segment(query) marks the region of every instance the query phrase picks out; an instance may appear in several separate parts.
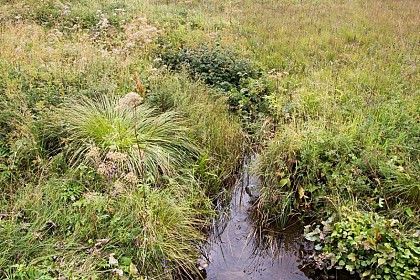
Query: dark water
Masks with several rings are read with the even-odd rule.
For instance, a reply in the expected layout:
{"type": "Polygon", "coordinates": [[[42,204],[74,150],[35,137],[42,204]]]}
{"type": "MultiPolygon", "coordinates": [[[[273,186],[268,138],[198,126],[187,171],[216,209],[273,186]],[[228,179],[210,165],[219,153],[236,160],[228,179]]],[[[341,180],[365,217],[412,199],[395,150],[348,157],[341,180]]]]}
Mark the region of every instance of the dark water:
{"type": "Polygon", "coordinates": [[[254,279],[304,280],[309,279],[301,269],[306,248],[310,245],[302,238],[303,228],[298,223],[290,225],[284,230],[280,232],[273,231],[269,234],[259,235],[249,214],[253,194],[248,190],[258,184],[258,180],[248,172],[249,160],[244,167],[239,181],[232,190],[232,199],[229,207],[214,224],[205,256],[201,261],[201,268],[205,268],[207,280],[254,279]]]}

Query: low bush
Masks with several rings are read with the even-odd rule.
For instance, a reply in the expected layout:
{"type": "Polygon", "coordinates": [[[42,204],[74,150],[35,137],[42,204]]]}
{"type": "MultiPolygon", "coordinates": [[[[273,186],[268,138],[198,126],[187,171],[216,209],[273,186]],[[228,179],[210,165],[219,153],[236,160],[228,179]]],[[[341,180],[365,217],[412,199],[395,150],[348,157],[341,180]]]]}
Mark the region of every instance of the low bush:
{"type": "MultiPolygon", "coordinates": [[[[184,67],[193,78],[200,78],[207,84],[216,88],[227,97],[231,110],[238,112],[246,126],[258,120],[264,114],[268,113],[268,103],[266,98],[272,90],[268,79],[264,76],[261,68],[249,60],[241,58],[238,53],[231,49],[222,46],[218,43],[212,44],[206,43],[196,46],[187,46],[175,47],[175,44],[167,43],[163,41],[159,54],[162,64],[167,65],[170,69],[179,71],[184,67]]],[[[249,132],[255,132],[250,129],[249,132]]]]}
{"type": "Polygon", "coordinates": [[[312,229],[309,225],[305,229],[305,235],[308,240],[315,242],[316,254],[313,256],[312,261],[318,269],[344,269],[353,274],[357,274],[363,279],[417,279],[420,272],[420,232],[405,232],[400,222],[395,219],[387,219],[375,213],[368,213],[355,211],[342,210],[340,219],[330,219],[312,229]]]}

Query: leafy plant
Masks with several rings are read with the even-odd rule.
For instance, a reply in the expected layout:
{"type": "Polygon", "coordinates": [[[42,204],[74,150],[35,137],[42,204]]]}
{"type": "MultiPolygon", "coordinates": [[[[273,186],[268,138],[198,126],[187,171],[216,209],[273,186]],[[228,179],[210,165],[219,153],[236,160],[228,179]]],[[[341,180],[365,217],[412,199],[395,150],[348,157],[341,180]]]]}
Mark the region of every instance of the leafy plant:
{"type": "Polygon", "coordinates": [[[375,213],[368,213],[355,211],[351,212],[343,208],[342,215],[338,221],[331,218],[325,221],[313,228],[308,225],[305,229],[305,238],[315,242],[316,254],[311,259],[318,269],[322,269],[329,270],[334,268],[339,270],[344,269],[352,273],[356,273],[363,279],[416,279],[420,272],[420,232],[405,232],[400,222],[394,219],[387,219],[375,213]]]}
{"type": "MultiPolygon", "coordinates": [[[[218,43],[214,44],[203,43],[194,47],[185,46],[177,48],[168,43],[162,42],[163,47],[160,51],[159,55],[162,63],[171,69],[179,71],[185,67],[191,76],[200,78],[208,85],[213,86],[227,96],[230,107],[233,111],[237,111],[243,120],[244,124],[248,126],[260,118],[260,116],[268,112],[268,103],[266,98],[272,90],[267,79],[263,76],[262,71],[256,64],[246,59],[241,59],[237,52],[222,46],[218,43]]],[[[250,128],[248,132],[254,132],[250,128]]]]}
{"type": "MultiPolygon", "coordinates": [[[[389,129],[394,131],[391,135],[385,135],[386,129],[382,128],[382,123],[372,121],[361,124],[356,120],[346,126],[339,124],[330,124],[326,127],[318,127],[318,122],[308,121],[297,130],[293,124],[284,126],[268,144],[261,157],[257,171],[262,179],[262,194],[259,206],[272,220],[278,212],[276,208],[280,202],[289,192],[293,193],[294,209],[309,215],[320,216],[334,212],[340,204],[340,199],[349,200],[357,199],[365,207],[393,215],[391,209],[399,207],[399,203],[411,204],[413,208],[417,209],[418,187],[418,164],[417,155],[412,154],[412,147],[419,145],[413,142],[413,138],[401,133],[399,138],[393,137],[395,128],[389,129]],[[385,140],[389,145],[380,145],[385,140]]],[[[416,124],[406,120],[406,124],[412,124],[411,128],[398,127],[404,131],[415,132],[417,128],[416,124]]],[[[400,121],[393,120],[391,114],[387,115],[383,118],[392,123],[400,121]]]]}
{"type": "Polygon", "coordinates": [[[261,75],[260,70],[253,64],[247,60],[239,58],[237,53],[230,49],[222,47],[219,43],[211,46],[207,43],[203,43],[195,47],[184,46],[179,48],[172,48],[170,45],[163,48],[159,55],[162,60],[162,63],[174,70],[180,70],[184,67],[187,67],[191,75],[198,75],[207,84],[215,86],[226,92],[234,88],[239,88],[242,79],[251,78],[258,79],[261,75]]]}

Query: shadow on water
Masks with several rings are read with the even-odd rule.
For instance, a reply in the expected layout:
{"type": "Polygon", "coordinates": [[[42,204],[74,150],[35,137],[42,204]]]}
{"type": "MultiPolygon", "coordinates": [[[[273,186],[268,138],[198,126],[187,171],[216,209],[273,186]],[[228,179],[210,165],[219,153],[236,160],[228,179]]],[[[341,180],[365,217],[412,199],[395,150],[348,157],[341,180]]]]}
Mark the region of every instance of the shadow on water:
{"type": "Polygon", "coordinates": [[[307,251],[312,245],[303,239],[303,226],[298,222],[290,224],[282,231],[272,231],[263,234],[256,226],[249,214],[253,197],[250,189],[258,184],[258,179],[249,173],[250,159],[246,159],[240,179],[232,189],[231,194],[232,199],[228,209],[221,209],[218,219],[214,221],[208,244],[203,257],[200,261],[202,269],[205,269],[206,279],[213,280],[238,279],[260,279],[299,280],[310,279],[305,275],[303,262],[307,251]]]}

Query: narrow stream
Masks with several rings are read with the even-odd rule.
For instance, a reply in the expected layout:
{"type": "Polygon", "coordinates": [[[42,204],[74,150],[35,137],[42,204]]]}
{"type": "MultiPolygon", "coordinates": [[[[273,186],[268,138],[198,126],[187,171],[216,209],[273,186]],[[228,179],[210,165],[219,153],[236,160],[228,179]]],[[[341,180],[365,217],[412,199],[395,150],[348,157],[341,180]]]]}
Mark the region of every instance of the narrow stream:
{"type": "Polygon", "coordinates": [[[232,189],[230,206],[228,211],[221,211],[220,216],[214,223],[205,256],[202,261],[208,280],[254,279],[303,280],[310,279],[298,268],[302,267],[303,256],[308,244],[302,236],[303,230],[302,226],[297,223],[280,232],[276,232],[262,238],[256,234],[256,230],[250,217],[249,212],[251,206],[252,194],[250,190],[259,183],[257,178],[249,173],[251,160],[247,159],[242,170],[241,176],[237,183],[232,189]],[[266,239],[274,241],[268,244],[262,240],[266,239]]]}

